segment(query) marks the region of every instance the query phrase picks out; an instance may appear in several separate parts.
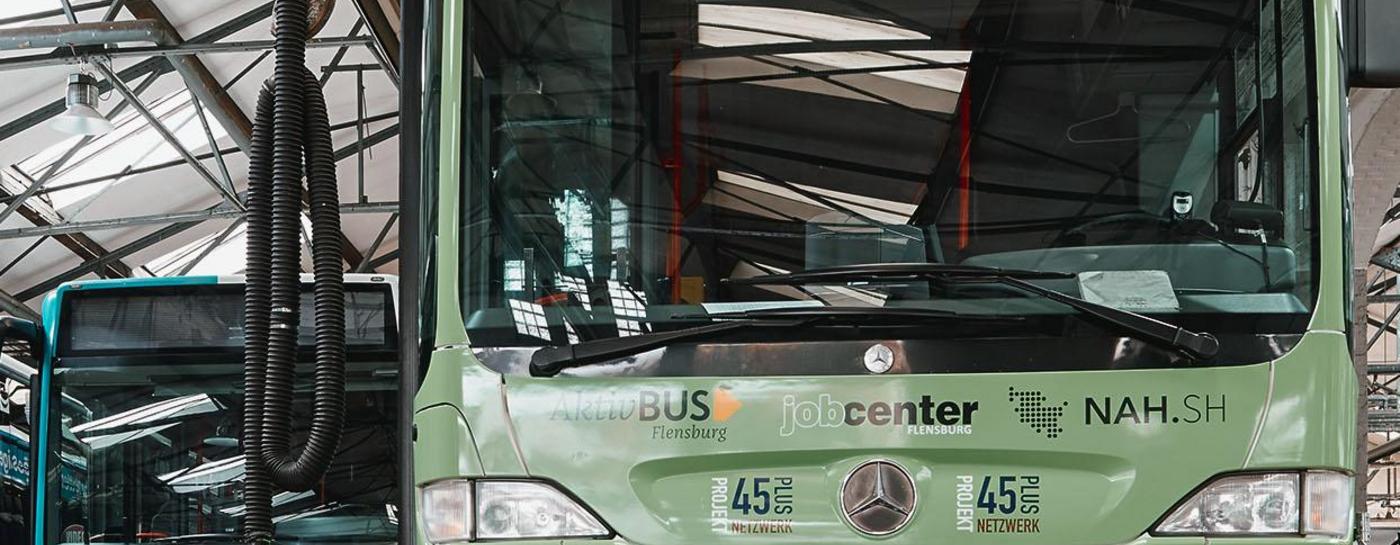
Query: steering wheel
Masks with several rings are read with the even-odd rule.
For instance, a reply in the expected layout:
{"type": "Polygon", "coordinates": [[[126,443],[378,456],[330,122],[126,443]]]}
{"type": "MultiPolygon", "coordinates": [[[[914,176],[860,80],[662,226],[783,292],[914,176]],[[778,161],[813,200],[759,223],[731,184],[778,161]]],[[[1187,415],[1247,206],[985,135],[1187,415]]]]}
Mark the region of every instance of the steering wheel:
{"type": "MultiPolygon", "coordinates": [[[[1066,246],[1073,239],[1081,237],[1088,231],[1114,225],[1124,224],[1162,227],[1170,225],[1172,221],[1168,218],[1155,214],[1144,212],[1137,211],[1109,215],[1085,220],[1074,226],[1064,230],[1051,242],[1050,247],[1066,246]]],[[[1116,240],[1127,236],[1121,235],[1110,240],[1116,240]]],[[[1130,235],[1134,233],[1130,231],[1123,235],[1130,235]]]]}

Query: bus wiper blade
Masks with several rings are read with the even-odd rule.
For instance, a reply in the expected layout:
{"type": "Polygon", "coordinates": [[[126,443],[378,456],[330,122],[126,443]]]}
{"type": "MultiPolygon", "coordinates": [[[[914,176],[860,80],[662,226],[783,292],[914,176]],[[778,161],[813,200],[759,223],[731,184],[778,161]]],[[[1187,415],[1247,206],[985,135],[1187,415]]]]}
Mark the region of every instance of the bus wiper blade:
{"type": "MultiPolygon", "coordinates": [[[[540,349],[533,354],[530,364],[531,376],[552,377],[566,369],[594,364],[645,352],[679,342],[702,339],[753,326],[755,322],[751,320],[721,322],[673,331],[650,333],[630,336],[598,339],[565,346],[553,346],[540,349]]],[[[777,326],[782,322],[765,322],[769,326],[777,326]]],[[[801,321],[794,321],[795,326],[801,321]]]]}
{"type": "Polygon", "coordinates": [[[531,359],[530,368],[532,376],[554,376],[566,369],[596,364],[661,348],[675,343],[705,339],[748,328],[789,328],[823,324],[912,324],[931,320],[952,321],[1017,321],[1020,317],[967,316],[952,312],[928,309],[892,307],[812,307],[796,308],[761,309],[710,315],[682,315],[673,317],[679,320],[711,320],[715,323],[672,331],[594,340],[566,346],[545,347],[535,352],[531,359]]]}
{"type": "Polygon", "coordinates": [[[887,281],[900,279],[934,281],[950,283],[990,283],[1003,285],[1066,305],[1085,315],[1124,332],[1161,346],[1178,351],[1196,360],[1213,358],[1219,352],[1219,341],[1209,333],[1191,331],[1144,315],[1092,302],[1042,287],[1027,281],[1035,279],[1072,279],[1077,275],[1067,273],[1006,269],[934,263],[895,263],[846,266],[732,280],[731,283],[758,285],[794,285],[833,282],[887,281]]]}

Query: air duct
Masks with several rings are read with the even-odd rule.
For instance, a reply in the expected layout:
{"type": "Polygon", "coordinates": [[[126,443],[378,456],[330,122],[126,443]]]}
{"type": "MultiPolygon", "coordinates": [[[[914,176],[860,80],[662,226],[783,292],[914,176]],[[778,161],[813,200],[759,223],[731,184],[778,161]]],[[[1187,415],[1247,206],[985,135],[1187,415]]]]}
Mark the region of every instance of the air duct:
{"type": "Polygon", "coordinates": [[[17,50],[43,48],[81,47],[123,43],[145,42],[165,45],[179,42],[178,38],[168,25],[163,25],[156,21],[143,19],[131,21],[35,26],[0,30],[0,50],[17,50]]]}

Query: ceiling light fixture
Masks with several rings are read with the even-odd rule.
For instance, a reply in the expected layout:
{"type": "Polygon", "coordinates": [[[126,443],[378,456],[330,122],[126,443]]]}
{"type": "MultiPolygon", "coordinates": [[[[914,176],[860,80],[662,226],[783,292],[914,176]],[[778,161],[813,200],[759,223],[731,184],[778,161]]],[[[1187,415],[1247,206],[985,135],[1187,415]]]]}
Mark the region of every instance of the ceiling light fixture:
{"type": "Polygon", "coordinates": [[[65,101],[67,108],[65,112],[54,119],[51,124],[57,130],[71,134],[86,135],[99,135],[111,132],[114,128],[114,124],[94,108],[100,99],[95,77],[84,73],[77,73],[69,76],[65,101]]]}

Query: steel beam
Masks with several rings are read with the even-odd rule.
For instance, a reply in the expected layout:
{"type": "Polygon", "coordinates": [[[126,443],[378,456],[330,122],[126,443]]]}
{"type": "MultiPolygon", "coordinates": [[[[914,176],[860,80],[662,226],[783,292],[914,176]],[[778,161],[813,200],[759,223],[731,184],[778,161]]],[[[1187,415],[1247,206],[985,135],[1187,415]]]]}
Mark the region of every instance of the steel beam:
{"type": "Polygon", "coordinates": [[[399,259],[401,252],[401,248],[397,248],[390,251],[381,256],[372,259],[368,261],[367,270],[375,270],[380,267],[399,259]]]}
{"type": "Polygon", "coordinates": [[[226,241],[246,220],[244,219],[239,219],[230,223],[230,225],[201,250],[199,254],[190,261],[178,271],[178,276],[184,276],[189,274],[191,270],[204,260],[214,251],[226,241]]]}
{"type": "MultiPolygon", "coordinates": [[[[399,117],[399,112],[388,112],[386,113],[371,115],[364,118],[363,123],[368,124],[391,119],[395,119],[399,117]]],[[[357,119],[331,125],[331,130],[334,131],[357,127],[361,121],[357,119]]]]}
{"type": "MultiPolygon", "coordinates": [[[[375,132],[363,140],[363,144],[366,150],[399,135],[400,131],[400,126],[397,124],[375,132]]],[[[338,162],[348,158],[356,153],[359,143],[355,143],[343,147],[337,150],[334,155],[334,160],[338,162]]]]}
{"type": "MultiPolygon", "coordinates": [[[[365,120],[367,113],[364,82],[364,70],[356,71],[356,79],[357,99],[356,103],[357,111],[356,122],[357,164],[357,202],[363,202],[367,201],[364,188],[365,178],[365,159],[364,155],[365,120]]],[[[373,250],[368,254],[372,258],[373,250]]]]}
{"type": "Polygon", "coordinates": [[[1386,458],[1400,451],[1400,439],[1395,439],[1382,444],[1368,450],[1367,455],[1367,459],[1368,463],[1373,463],[1386,458]]]}
{"type": "MultiPolygon", "coordinates": [[[[120,260],[138,251],[142,250],[194,227],[207,220],[201,219],[192,219],[186,222],[169,225],[138,240],[102,255],[94,255],[84,263],[67,271],[52,276],[46,280],[21,292],[16,296],[25,301],[48,292],[63,283],[104,269],[115,269],[121,276],[131,276],[130,269],[121,264],[120,260]]],[[[372,203],[368,205],[350,204],[343,207],[350,213],[379,213],[394,212],[398,210],[380,206],[384,203],[372,203]]],[[[366,146],[377,145],[398,135],[400,128],[397,124],[376,132],[367,139],[366,146]]],[[[370,261],[370,268],[374,269],[398,258],[398,249],[370,261]]],[[[348,145],[335,151],[335,161],[343,160],[355,154],[357,145],[348,145]]],[[[342,242],[349,253],[360,255],[342,236],[342,242]]],[[[354,261],[346,260],[352,269],[359,266],[363,260],[362,256],[354,261]]],[[[84,234],[74,234],[72,239],[92,241],[84,234]]],[[[223,204],[204,210],[210,212],[227,208],[223,204]]]]}
{"type": "Polygon", "coordinates": [[[32,321],[37,323],[42,320],[39,313],[28,307],[20,300],[4,291],[0,291],[0,313],[6,314],[32,321]]]}
{"type": "Polygon", "coordinates": [[[135,253],[196,226],[199,223],[185,223],[168,226],[112,251],[104,256],[93,259],[67,271],[53,275],[41,282],[15,295],[18,300],[28,300],[41,296],[65,282],[75,280],[109,266],[135,253]]]}
{"type": "Polygon", "coordinates": [[[329,65],[321,69],[322,73],[335,72],[353,72],[376,71],[384,70],[381,64],[355,64],[345,65],[329,65]]]}
{"type": "MultiPolygon", "coordinates": [[[[175,149],[187,163],[231,205],[241,210],[244,206],[235,192],[218,181],[195,157],[163,123],[141,102],[139,97],[108,68],[97,63],[96,68],[112,81],[116,90],[144,117],[152,128],[175,149]]],[[[196,95],[193,100],[201,100],[196,95]]]]}
{"type": "MultiPolygon", "coordinates": [[[[204,133],[210,150],[219,150],[218,142],[213,134],[202,104],[198,98],[194,97],[192,101],[195,111],[204,133]]],[[[223,184],[230,192],[235,191],[234,183],[222,154],[213,153],[213,158],[221,176],[223,184]]]]}
{"type": "Polygon", "coordinates": [[[61,8],[66,18],[70,24],[75,25],[79,23],[70,0],[60,0],[62,8],[61,8]]]}
{"type": "MultiPolygon", "coordinates": [[[[360,267],[365,261],[364,255],[360,253],[353,242],[342,231],[341,238],[342,259],[348,265],[350,270],[360,267]]],[[[337,50],[326,67],[333,69],[341,64],[349,50],[349,46],[343,46],[337,50]]],[[[365,20],[361,18],[352,25],[348,34],[355,37],[365,25],[365,20]]],[[[322,72],[319,81],[320,87],[324,88],[335,72],[331,70],[322,72]]],[[[337,152],[336,161],[342,159],[337,152]]],[[[372,42],[370,51],[374,51],[372,42]]],[[[355,122],[360,123],[358,117],[355,122]]],[[[331,130],[336,130],[334,125],[331,130]]]]}
{"type": "MultiPolygon", "coordinates": [[[[343,259],[351,271],[360,267],[365,258],[348,238],[342,232],[341,239],[343,259]]],[[[367,149],[392,138],[399,134],[400,126],[396,124],[376,132],[363,141],[363,146],[367,149]]],[[[355,154],[361,144],[359,142],[341,148],[335,152],[334,159],[337,163],[355,154]]]]}
{"type": "Polygon", "coordinates": [[[26,227],[0,230],[0,240],[60,235],[118,229],[130,227],[187,223],[198,223],[210,220],[242,217],[244,212],[234,208],[221,206],[217,209],[147,215],[64,223],[38,227],[26,227]]]}
{"type": "MultiPolygon", "coordinates": [[[[165,57],[209,53],[235,53],[271,50],[274,44],[271,40],[210,43],[184,43],[177,45],[141,47],[111,48],[96,51],[88,49],[60,49],[45,54],[0,58],[0,71],[16,70],[78,63],[90,59],[99,59],[165,57]]],[[[337,47],[370,46],[370,38],[352,36],[311,39],[306,46],[311,49],[337,47]]]]}
{"type": "MultiPolygon", "coordinates": [[[[400,92],[399,108],[403,113],[404,135],[399,140],[400,169],[398,178],[400,201],[408,211],[399,224],[399,248],[409,248],[400,258],[400,295],[396,310],[399,317],[417,317],[421,295],[418,270],[419,226],[421,201],[419,197],[420,175],[422,81],[417,76],[404,79],[400,92]]],[[[398,320],[399,344],[399,364],[398,391],[399,399],[413,399],[420,386],[420,350],[419,319],[402,319],[398,320]]],[[[429,8],[426,2],[409,1],[401,5],[401,61],[403,66],[416,67],[422,64],[424,10],[442,7],[429,8]]],[[[403,456],[400,462],[396,478],[399,485],[398,505],[401,513],[416,513],[415,473],[412,456],[403,456]]],[[[414,447],[414,407],[407,403],[400,403],[397,412],[398,452],[412,452],[414,447]]],[[[398,530],[398,544],[403,545],[416,545],[418,539],[412,525],[400,524],[398,530]]]]}
{"type": "MultiPolygon", "coordinates": [[[[37,194],[41,195],[109,181],[125,177],[168,169],[186,164],[183,158],[159,163],[143,167],[127,169],[116,173],[104,175],[46,187],[37,194]]],[[[229,147],[219,150],[218,155],[228,155],[241,152],[235,147],[229,147]]],[[[196,155],[197,159],[202,160],[210,158],[215,154],[207,152],[196,155]]],[[[0,197],[0,203],[12,202],[14,197],[0,197]]]]}
{"type": "Polygon", "coordinates": [[[102,21],[110,21],[115,20],[121,10],[124,6],[124,0],[113,0],[104,14],[102,21]]]}
{"type": "MultiPolygon", "coordinates": [[[[89,261],[66,271],[53,275],[49,278],[15,295],[18,300],[29,300],[49,292],[65,282],[75,280],[147,248],[199,225],[199,220],[167,226],[131,243],[111,251],[108,255],[89,261]]],[[[398,249],[370,262],[375,266],[381,266],[397,257],[398,249]]],[[[356,205],[350,205],[351,210],[358,208],[370,209],[356,205]]],[[[373,213],[383,213],[390,210],[373,210],[373,213]]]]}
{"type": "MultiPolygon", "coordinates": [[[[245,211],[221,205],[213,208],[202,210],[84,221],[31,227],[0,229],[0,240],[46,236],[52,236],[153,225],[189,223],[199,223],[211,220],[243,217],[245,211]]],[[[397,213],[399,208],[397,202],[373,202],[371,203],[345,203],[340,205],[342,215],[397,213]]]]}
{"type": "Polygon", "coordinates": [[[43,184],[41,180],[35,179],[17,168],[12,168],[11,171],[22,181],[27,182],[26,188],[0,212],[0,225],[12,214],[23,206],[27,200],[40,190],[43,184]]]}
{"type": "MultiPolygon", "coordinates": [[[[83,233],[76,233],[54,238],[68,249],[82,260],[93,260],[106,256],[107,252],[102,246],[83,233]]],[[[49,217],[30,207],[20,206],[16,209],[19,214],[36,227],[46,227],[55,224],[49,217]]],[[[113,278],[126,277],[131,274],[131,269],[119,261],[97,269],[101,271],[104,277],[113,278]]],[[[26,178],[30,177],[17,167],[11,166],[14,171],[24,173],[26,178]]]]}
{"type": "Polygon", "coordinates": [[[359,273],[372,271],[370,265],[375,255],[390,231],[396,223],[400,215],[397,213],[392,214],[376,237],[370,247],[366,250],[365,255],[371,259],[362,262],[360,266],[353,271],[359,273]]]}
{"type": "Polygon", "coordinates": [[[351,0],[360,14],[374,40],[374,47],[370,50],[389,76],[391,81],[398,87],[400,79],[400,72],[398,64],[400,53],[399,38],[381,4],[376,0],[351,0]]]}
{"type": "Polygon", "coordinates": [[[17,256],[12,259],[2,268],[0,268],[0,277],[2,277],[14,268],[24,259],[40,246],[44,241],[48,240],[48,237],[40,237],[32,243],[23,251],[17,256]]]}
{"type": "MultiPolygon", "coordinates": [[[[182,158],[173,160],[142,167],[135,168],[117,173],[103,175],[53,186],[47,186],[39,191],[38,195],[44,195],[50,193],[113,180],[123,177],[154,172],[186,164],[182,158]]],[[[367,141],[367,145],[371,146],[383,142],[399,132],[395,126],[383,130],[371,136],[367,141]]],[[[366,122],[372,122],[396,118],[397,112],[386,113],[367,118],[366,122]]],[[[343,130],[355,126],[355,121],[350,121],[331,126],[333,131],[343,130]]],[[[227,147],[219,150],[218,155],[222,156],[239,153],[239,149],[235,147],[227,147]]],[[[211,152],[196,154],[196,159],[203,160],[208,159],[216,155],[211,152]]],[[[14,197],[0,197],[0,205],[14,201],[14,197]]],[[[343,158],[339,154],[336,158],[343,158]]],[[[350,148],[352,154],[354,148],[350,148]]]]}
{"type": "MultiPolygon", "coordinates": [[[[246,152],[250,149],[252,124],[247,116],[227,93],[219,82],[198,57],[191,54],[169,57],[169,61],[185,80],[190,92],[201,100],[238,146],[246,152]]],[[[151,0],[125,0],[125,8],[137,18],[155,20],[171,30],[167,41],[157,43],[161,45],[178,45],[184,42],[165,15],[151,0]]]]}

